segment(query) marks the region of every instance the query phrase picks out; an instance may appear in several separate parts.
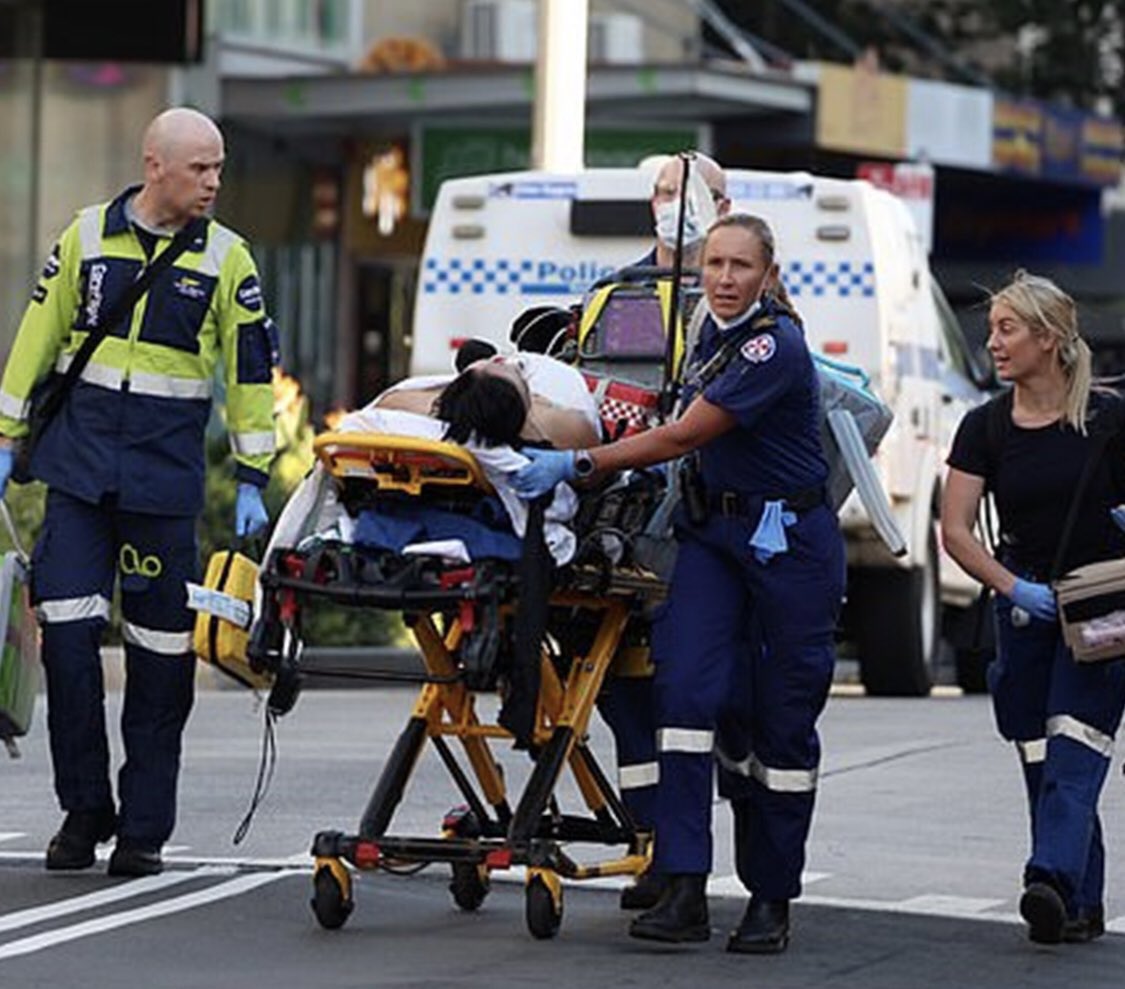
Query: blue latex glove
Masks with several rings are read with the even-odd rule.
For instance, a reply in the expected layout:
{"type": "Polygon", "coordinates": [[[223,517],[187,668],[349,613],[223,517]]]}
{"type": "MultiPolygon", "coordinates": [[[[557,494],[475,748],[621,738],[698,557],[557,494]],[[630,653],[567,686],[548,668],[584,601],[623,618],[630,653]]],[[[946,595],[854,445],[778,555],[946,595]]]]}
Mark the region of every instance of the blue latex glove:
{"type": "Polygon", "coordinates": [[[268,524],[269,517],[262,499],[261,489],[250,483],[242,482],[238,485],[235,510],[235,533],[239,537],[253,536],[268,524]]]}
{"type": "Polygon", "coordinates": [[[1118,528],[1125,531],[1125,505],[1119,505],[1110,509],[1111,518],[1118,528]]]}
{"type": "Polygon", "coordinates": [[[1021,579],[1017,579],[1011,592],[1008,596],[1013,604],[1023,609],[1035,618],[1045,621],[1054,621],[1057,616],[1057,606],[1053,590],[1046,584],[1032,582],[1021,579]]]}
{"type": "Polygon", "coordinates": [[[758,525],[749,542],[759,563],[766,564],[775,555],[786,552],[789,548],[785,528],[795,525],[797,518],[795,513],[784,510],[784,503],[779,500],[766,501],[758,525]]]}
{"type": "Polygon", "coordinates": [[[575,452],[570,450],[557,451],[553,450],[528,449],[521,451],[530,461],[512,475],[512,487],[520,497],[526,500],[531,500],[549,492],[560,482],[572,480],[575,476],[575,452]]]}
{"type": "Polygon", "coordinates": [[[0,499],[2,499],[5,493],[7,484],[10,478],[13,469],[14,461],[14,450],[10,447],[0,448],[0,499]]]}

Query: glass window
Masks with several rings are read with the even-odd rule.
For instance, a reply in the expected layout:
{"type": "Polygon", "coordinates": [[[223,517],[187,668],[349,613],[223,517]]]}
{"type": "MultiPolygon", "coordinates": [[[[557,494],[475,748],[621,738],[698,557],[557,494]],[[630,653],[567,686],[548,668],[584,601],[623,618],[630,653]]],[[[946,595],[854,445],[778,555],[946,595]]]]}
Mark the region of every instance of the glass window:
{"type": "Polygon", "coordinates": [[[947,361],[961,376],[981,387],[985,384],[989,375],[973,355],[958,319],[936,280],[931,279],[932,290],[941,328],[941,338],[947,361]]]}

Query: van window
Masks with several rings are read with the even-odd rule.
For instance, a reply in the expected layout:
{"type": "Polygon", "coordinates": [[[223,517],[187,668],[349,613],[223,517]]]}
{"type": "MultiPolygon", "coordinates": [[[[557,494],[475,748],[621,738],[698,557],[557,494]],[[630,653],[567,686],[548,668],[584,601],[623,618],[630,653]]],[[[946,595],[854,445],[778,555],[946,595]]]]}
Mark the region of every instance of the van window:
{"type": "Polygon", "coordinates": [[[948,362],[962,377],[981,387],[987,387],[989,375],[974,357],[958,320],[937,282],[931,277],[931,287],[939,319],[942,340],[948,362]]]}

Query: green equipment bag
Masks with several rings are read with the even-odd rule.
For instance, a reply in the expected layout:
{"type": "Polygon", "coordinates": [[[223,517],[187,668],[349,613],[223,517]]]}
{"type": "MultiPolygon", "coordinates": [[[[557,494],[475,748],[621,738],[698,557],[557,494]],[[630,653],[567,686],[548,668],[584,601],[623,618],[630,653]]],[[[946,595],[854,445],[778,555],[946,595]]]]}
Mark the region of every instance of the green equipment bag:
{"type": "Polygon", "coordinates": [[[15,738],[26,734],[30,727],[40,680],[39,629],[31,606],[28,583],[30,570],[29,561],[20,544],[5,503],[0,500],[0,513],[15,547],[0,558],[0,739],[13,757],[20,755],[15,738]]]}

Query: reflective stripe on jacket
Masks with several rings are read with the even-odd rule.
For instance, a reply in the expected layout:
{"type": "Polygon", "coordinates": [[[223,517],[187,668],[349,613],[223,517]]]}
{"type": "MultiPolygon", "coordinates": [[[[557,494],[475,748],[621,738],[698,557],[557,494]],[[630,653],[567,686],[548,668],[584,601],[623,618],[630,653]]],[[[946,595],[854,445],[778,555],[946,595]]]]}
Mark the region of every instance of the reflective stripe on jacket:
{"type": "MultiPolygon", "coordinates": [[[[272,368],[277,362],[277,330],[265,312],[257,271],[246,243],[235,233],[212,219],[199,219],[198,235],[97,347],[62,410],[44,433],[31,463],[35,477],[88,502],[115,492],[123,509],[165,515],[196,514],[203,504],[204,436],[210,412],[216,364],[224,366],[226,418],[238,478],[264,486],[274,450],[272,368]]],[[[21,323],[0,387],[0,433],[14,438],[25,434],[32,390],[53,372],[65,372],[86,335],[146,264],[145,250],[126,216],[125,203],[138,189],[132,187],[113,201],[81,210],[52,251],[21,323]]],[[[166,249],[171,238],[160,238],[155,253],[166,249]]]]}

